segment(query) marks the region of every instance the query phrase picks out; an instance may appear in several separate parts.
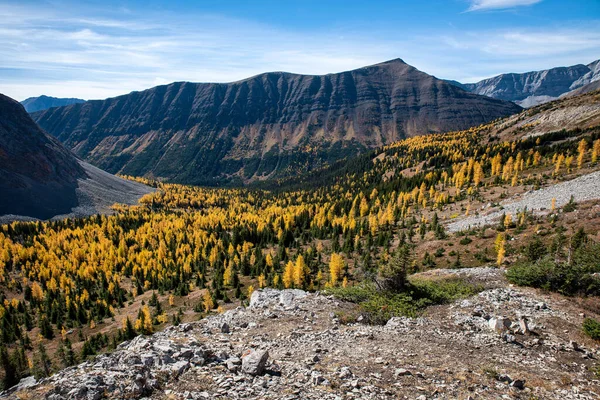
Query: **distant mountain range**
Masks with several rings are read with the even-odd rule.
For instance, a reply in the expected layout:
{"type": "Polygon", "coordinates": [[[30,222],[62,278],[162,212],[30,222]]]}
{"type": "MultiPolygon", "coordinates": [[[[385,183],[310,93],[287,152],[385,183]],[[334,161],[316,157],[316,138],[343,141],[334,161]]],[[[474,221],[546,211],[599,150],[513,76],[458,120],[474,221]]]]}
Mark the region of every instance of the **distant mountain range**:
{"type": "Polygon", "coordinates": [[[56,139],[43,131],[31,118],[20,103],[0,93],[0,223],[24,217],[46,219],[60,215],[89,215],[106,211],[114,202],[135,203],[140,196],[153,190],[138,183],[126,181],[109,174],[79,160],[56,139]]]}
{"type": "Polygon", "coordinates": [[[218,185],[226,182],[237,183],[291,175],[310,170],[367,148],[373,148],[410,136],[467,128],[518,112],[522,109],[513,103],[471,93],[416,69],[397,59],[351,71],[321,76],[313,76],[279,72],[266,73],[233,83],[199,83],[179,82],[100,101],[91,101],[33,113],[32,117],[46,130],[55,136],[80,157],[109,172],[154,177],[185,183],[218,185]]]}
{"type": "MultiPolygon", "coordinates": [[[[514,102],[524,107],[529,107],[556,99],[567,94],[572,91],[577,90],[600,80],[600,59],[587,65],[580,64],[568,67],[559,67],[546,70],[523,73],[511,73],[503,74],[475,83],[464,84],[454,81],[447,81],[473,93],[514,102]]],[[[591,91],[593,86],[582,91],[591,91]]]]}
{"type": "Polygon", "coordinates": [[[81,99],[75,98],[57,98],[43,95],[38,97],[32,97],[22,101],[21,103],[25,108],[28,113],[45,110],[54,107],[58,107],[85,102],[86,101],[81,99]]]}

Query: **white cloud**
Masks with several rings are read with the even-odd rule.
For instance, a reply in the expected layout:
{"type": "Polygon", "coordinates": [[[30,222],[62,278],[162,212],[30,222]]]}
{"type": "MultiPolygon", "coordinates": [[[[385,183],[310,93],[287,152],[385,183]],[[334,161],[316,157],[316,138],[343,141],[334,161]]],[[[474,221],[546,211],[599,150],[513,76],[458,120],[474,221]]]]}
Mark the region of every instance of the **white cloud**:
{"type": "Polygon", "coordinates": [[[472,31],[453,28],[442,32],[432,31],[428,28],[408,34],[395,31],[338,31],[316,30],[309,32],[297,32],[249,22],[205,15],[181,16],[166,15],[141,17],[136,14],[62,13],[54,9],[8,8],[0,4],[0,92],[20,100],[43,94],[63,97],[106,98],[175,81],[218,82],[237,81],[266,71],[283,71],[311,74],[323,74],[347,70],[399,57],[418,68],[436,76],[465,82],[506,72],[518,72],[593,61],[600,53],[600,32],[598,21],[558,28],[472,31]]]}
{"type": "Polygon", "coordinates": [[[540,2],[543,0],[471,0],[471,5],[467,11],[495,10],[512,8],[520,6],[527,6],[535,4],[540,2]]]}

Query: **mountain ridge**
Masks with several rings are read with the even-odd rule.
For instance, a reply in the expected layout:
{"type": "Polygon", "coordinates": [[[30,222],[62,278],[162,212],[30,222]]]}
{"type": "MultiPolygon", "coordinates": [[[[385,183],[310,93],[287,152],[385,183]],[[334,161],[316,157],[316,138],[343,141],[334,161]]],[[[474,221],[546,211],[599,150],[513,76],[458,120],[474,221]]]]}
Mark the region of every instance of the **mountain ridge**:
{"type": "Polygon", "coordinates": [[[556,67],[548,69],[521,73],[505,73],[473,83],[464,83],[448,80],[447,82],[458,86],[471,92],[495,98],[514,102],[526,108],[557,99],[561,96],[596,81],[600,79],[600,59],[586,65],[580,64],[563,67],[556,67]]]}
{"type": "Polygon", "coordinates": [[[75,98],[58,98],[44,95],[40,95],[42,96],[28,98],[20,102],[24,106],[26,111],[30,113],[38,111],[42,111],[51,108],[64,106],[72,104],[82,103],[86,100],[75,98]]]}
{"type": "Polygon", "coordinates": [[[153,191],[139,183],[126,181],[101,171],[78,159],[55,138],[43,131],[32,119],[20,103],[0,93],[0,193],[0,223],[21,219],[49,219],[55,217],[82,216],[109,212],[109,207],[116,202],[134,204],[141,195],[153,191]]]}
{"type": "Polygon", "coordinates": [[[32,113],[33,118],[46,130],[57,137],[82,158],[109,172],[160,178],[178,182],[201,184],[220,184],[224,182],[247,182],[312,169],[363,149],[376,147],[405,137],[468,127],[517,112],[520,108],[508,103],[471,94],[412,67],[400,59],[396,59],[346,72],[323,75],[304,75],[285,72],[269,72],[230,83],[203,83],[177,82],[104,100],[98,100],[32,113]]]}

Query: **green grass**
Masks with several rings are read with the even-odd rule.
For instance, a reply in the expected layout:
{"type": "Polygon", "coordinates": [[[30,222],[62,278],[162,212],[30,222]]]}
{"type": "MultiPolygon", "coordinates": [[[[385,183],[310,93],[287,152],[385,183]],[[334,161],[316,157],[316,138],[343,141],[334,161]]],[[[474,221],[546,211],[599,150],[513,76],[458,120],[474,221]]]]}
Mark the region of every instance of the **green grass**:
{"type": "MultiPolygon", "coordinates": [[[[425,308],[434,305],[445,304],[461,298],[465,298],[480,292],[482,288],[466,282],[460,279],[428,280],[412,278],[407,287],[403,292],[380,291],[372,284],[365,284],[344,288],[328,288],[327,293],[333,295],[342,300],[358,304],[359,308],[357,315],[362,315],[368,324],[384,324],[392,317],[397,316],[416,317],[420,315],[425,308]]],[[[344,322],[352,322],[353,318],[349,317],[347,313],[340,319],[344,322]]]]}

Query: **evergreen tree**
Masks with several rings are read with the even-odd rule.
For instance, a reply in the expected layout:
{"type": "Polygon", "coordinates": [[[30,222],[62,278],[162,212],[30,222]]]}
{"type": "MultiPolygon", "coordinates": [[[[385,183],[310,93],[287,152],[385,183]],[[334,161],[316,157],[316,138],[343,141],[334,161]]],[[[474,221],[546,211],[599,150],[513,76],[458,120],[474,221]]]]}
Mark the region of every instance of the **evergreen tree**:
{"type": "Polygon", "coordinates": [[[34,363],[33,370],[34,376],[38,379],[49,376],[51,372],[52,368],[52,364],[50,359],[46,351],[44,344],[40,341],[37,351],[34,356],[34,363]]]}
{"type": "Polygon", "coordinates": [[[0,348],[0,365],[2,366],[4,373],[4,377],[2,381],[4,389],[8,389],[18,383],[17,371],[14,364],[10,358],[7,348],[3,344],[0,348]]]}

